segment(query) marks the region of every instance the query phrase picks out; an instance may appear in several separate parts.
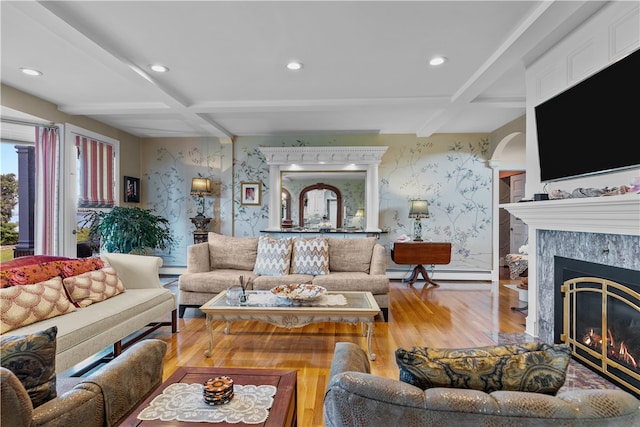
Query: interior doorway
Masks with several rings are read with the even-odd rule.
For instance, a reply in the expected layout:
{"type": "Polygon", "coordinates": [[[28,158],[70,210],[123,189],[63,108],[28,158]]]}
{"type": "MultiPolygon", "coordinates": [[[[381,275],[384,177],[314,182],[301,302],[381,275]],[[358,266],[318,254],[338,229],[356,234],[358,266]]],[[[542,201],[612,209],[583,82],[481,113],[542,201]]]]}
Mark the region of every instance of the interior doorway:
{"type": "Polygon", "coordinates": [[[524,223],[511,215],[506,209],[502,209],[498,205],[517,202],[524,197],[526,173],[526,141],[524,132],[515,132],[503,138],[498,144],[489,163],[493,171],[493,196],[494,204],[493,209],[495,221],[493,223],[493,263],[492,280],[498,281],[501,266],[505,266],[504,256],[509,253],[513,253],[513,245],[519,245],[515,248],[516,254],[518,248],[524,243],[518,244],[522,239],[526,242],[527,231],[524,223]]]}

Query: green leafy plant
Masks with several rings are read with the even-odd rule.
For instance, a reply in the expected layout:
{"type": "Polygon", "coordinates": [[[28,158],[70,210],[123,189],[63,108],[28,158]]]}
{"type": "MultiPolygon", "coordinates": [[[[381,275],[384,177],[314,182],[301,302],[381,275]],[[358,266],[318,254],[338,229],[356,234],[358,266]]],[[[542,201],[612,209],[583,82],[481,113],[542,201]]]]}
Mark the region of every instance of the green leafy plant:
{"type": "Polygon", "coordinates": [[[143,254],[149,249],[170,249],[176,244],[170,232],[168,220],[160,216],[154,215],[151,210],[142,209],[137,207],[115,207],[108,211],[91,211],[86,219],[90,226],[89,236],[93,239],[99,238],[101,246],[108,252],[143,254]]]}

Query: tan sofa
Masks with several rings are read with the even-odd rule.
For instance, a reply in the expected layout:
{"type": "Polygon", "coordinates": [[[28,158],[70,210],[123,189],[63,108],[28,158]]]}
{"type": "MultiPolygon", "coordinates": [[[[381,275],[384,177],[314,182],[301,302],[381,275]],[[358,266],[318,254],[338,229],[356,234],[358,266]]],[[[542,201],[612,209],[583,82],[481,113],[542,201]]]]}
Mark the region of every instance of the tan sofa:
{"type": "Polygon", "coordinates": [[[640,426],[640,402],[630,394],[620,390],[578,390],[561,392],[554,396],[537,393],[514,391],[496,391],[489,393],[476,390],[447,388],[432,388],[425,390],[401,381],[370,374],[370,363],[364,350],[352,343],[343,342],[336,344],[324,400],[324,422],[327,427],[407,426],[412,425],[439,426],[572,426],[576,427],[627,426],[640,426]]]}
{"type": "Polygon", "coordinates": [[[179,317],[183,317],[186,307],[199,308],[213,297],[231,286],[239,285],[239,276],[252,279],[254,290],[268,290],[276,286],[297,283],[312,283],[323,287],[330,291],[370,291],[381,309],[383,319],[387,319],[389,303],[389,280],[386,275],[386,255],[384,247],[378,243],[375,237],[359,238],[328,238],[328,250],[329,274],[316,275],[300,274],[289,274],[278,276],[257,275],[253,273],[258,251],[258,237],[230,237],[210,232],[207,242],[195,244],[188,247],[187,260],[187,272],[179,276],[179,317]]]}
{"type": "Polygon", "coordinates": [[[63,427],[76,426],[91,427],[116,426],[139,405],[162,383],[163,371],[163,360],[167,347],[165,342],[155,339],[148,339],[135,344],[115,360],[85,378],[73,377],[68,378],[56,377],[56,397],[34,408],[29,395],[17,376],[7,369],[0,367],[0,396],[1,400],[0,425],[10,427],[34,426],[63,427]]]}
{"type": "Polygon", "coordinates": [[[171,291],[163,287],[159,279],[159,269],[162,264],[162,258],[154,256],[147,256],[113,253],[105,253],[101,255],[103,261],[113,267],[124,286],[125,292],[66,314],[46,319],[5,332],[2,336],[28,335],[57,325],[56,373],[64,372],[110,346],[114,347],[113,355],[117,356],[127,344],[121,343],[125,338],[150,325],[155,328],[170,324],[166,319],[171,318],[172,333],[177,331],[177,316],[175,296],[171,291]]]}

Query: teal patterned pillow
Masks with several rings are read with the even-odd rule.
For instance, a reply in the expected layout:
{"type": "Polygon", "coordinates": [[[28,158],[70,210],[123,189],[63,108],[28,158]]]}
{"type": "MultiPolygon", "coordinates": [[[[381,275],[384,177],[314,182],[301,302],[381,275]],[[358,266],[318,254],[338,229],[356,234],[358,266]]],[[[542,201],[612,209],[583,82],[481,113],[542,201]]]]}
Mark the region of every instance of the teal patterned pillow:
{"type": "Polygon", "coordinates": [[[283,276],[288,274],[291,262],[292,242],[291,238],[276,238],[269,235],[259,236],[256,262],[253,271],[254,274],[269,276],[283,276]]]}
{"type": "Polygon", "coordinates": [[[22,383],[27,391],[32,402],[34,408],[56,397],[56,383],[55,364],[57,327],[54,326],[43,331],[23,336],[1,336],[0,341],[0,365],[5,368],[11,370],[22,383]]]}
{"type": "Polygon", "coordinates": [[[555,395],[560,387],[564,384],[571,351],[567,344],[550,345],[536,342],[524,344],[512,344],[464,349],[436,349],[424,347],[414,347],[409,350],[401,348],[396,350],[396,362],[400,369],[400,380],[424,389],[438,387],[459,388],[480,390],[489,393],[497,390],[524,391],[555,395]]]}

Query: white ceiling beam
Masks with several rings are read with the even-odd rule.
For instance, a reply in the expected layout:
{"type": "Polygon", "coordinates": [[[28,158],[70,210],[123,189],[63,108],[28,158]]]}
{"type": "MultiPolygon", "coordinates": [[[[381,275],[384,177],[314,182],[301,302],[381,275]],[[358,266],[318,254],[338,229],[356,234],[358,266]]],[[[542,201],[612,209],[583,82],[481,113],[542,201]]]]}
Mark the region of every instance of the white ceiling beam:
{"type": "MultiPolygon", "coordinates": [[[[180,94],[163,85],[135,63],[122,52],[119,46],[112,46],[80,21],[64,11],[64,6],[51,2],[17,2],[13,4],[33,19],[42,24],[69,43],[93,58],[101,62],[112,71],[125,78],[138,84],[141,78],[155,89],[157,94],[171,112],[182,115],[186,121],[196,129],[202,129],[213,136],[222,137],[232,137],[231,133],[223,127],[211,120],[200,116],[189,109],[187,100],[180,94]]],[[[69,113],[82,110],[83,115],[88,114],[88,110],[84,109],[85,105],[65,105],[61,111],[69,113]]],[[[134,114],[138,107],[126,108],[130,114],[134,114]]],[[[157,102],[154,107],[158,108],[157,102]]]]}

